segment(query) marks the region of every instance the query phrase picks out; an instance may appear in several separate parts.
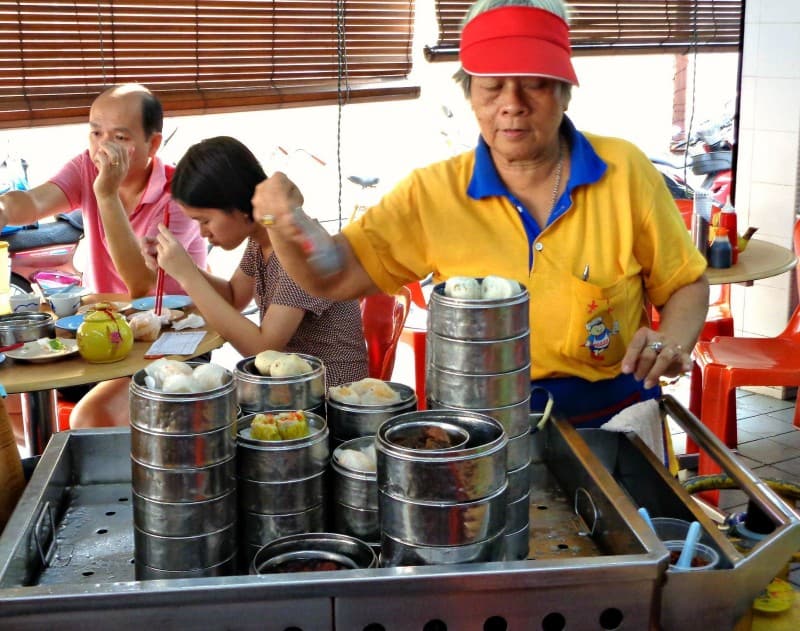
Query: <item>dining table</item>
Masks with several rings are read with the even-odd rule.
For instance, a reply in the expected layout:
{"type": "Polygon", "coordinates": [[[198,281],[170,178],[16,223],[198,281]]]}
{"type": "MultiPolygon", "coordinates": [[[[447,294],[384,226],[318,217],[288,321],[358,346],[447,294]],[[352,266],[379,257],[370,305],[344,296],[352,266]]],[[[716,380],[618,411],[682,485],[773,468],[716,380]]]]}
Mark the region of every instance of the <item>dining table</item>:
{"type": "MultiPolygon", "coordinates": [[[[134,341],[131,351],[121,360],[108,363],[90,363],[78,353],[58,358],[44,363],[6,357],[0,365],[0,380],[8,394],[20,393],[22,397],[22,415],[26,447],[30,456],[40,455],[57,428],[57,389],[96,383],[102,381],[131,376],[155,360],[146,354],[153,341],[134,341]]],[[[221,346],[225,341],[218,333],[204,325],[201,329],[206,333],[195,349],[187,355],[167,355],[168,359],[186,360],[203,355],[221,346]]],[[[82,297],[83,306],[99,302],[117,302],[121,307],[131,303],[125,296],[114,294],[90,294],[82,297]]],[[[56,319],[56,337],[75,337],[74,331],[59,327],[56,319]]],[[[186,315],[198,312],[190,305],[183,309],[186,315]]],[[[44,302],[41,310],[50,310],[44,302]]],[[[165,327],[162,331],[172,330],[165,327]]]]}
{"type": "Polygon", "coordinates": [[[776,276],[792,270],[798,263],[797,257],[792,250],[774,243],[760,239],[750,239],[745,251],[739,252],[737,263],[727,268],[716,268],[708,267],[706,273],[709,283],[713,285],[726,284],[739,284],[752,285],[754,281],[776,276]]]}

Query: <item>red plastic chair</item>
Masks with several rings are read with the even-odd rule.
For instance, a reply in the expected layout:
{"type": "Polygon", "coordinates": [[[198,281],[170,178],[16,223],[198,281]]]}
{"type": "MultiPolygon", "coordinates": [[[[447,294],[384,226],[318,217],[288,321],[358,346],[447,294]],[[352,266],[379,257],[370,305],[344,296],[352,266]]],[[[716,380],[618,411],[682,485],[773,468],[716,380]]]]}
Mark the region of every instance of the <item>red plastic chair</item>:
{"type": "MultiPolygon", "coordinates": [[[[718,337],[711,340],[698,342],[695,348],[695,361],[702,373],[702,422],[729,447],[735,448],[737,444],[737,435],[735,399],[732,395],[737,387],[750,386],[800,386],[800,304],[782,333],[772,338],[718,337]]],[[[697,470],[700,475],[717,472],[716,464],[705,454],[701,453],[697,470]]],[[[796,404],[793,424],[800,429],[800,405],[796,404]]]]}
{"type": "MultiPolygon", "coordinates": [[[[415,372],[415,391],[417,398],[419,411],[427,408],[427,404],[425,392],[426,368],[426,329],[421,329],[406,327],[402,331],[400,339],[411,346],[413,351],[415,372]]],[[[410,292],[414,306],[427,312],[427,303],[420,282],[415,282],[406,286],[410,292]]]]}
{"type": "Polygon", "coordinates": [[[362,322],[368,354],[369,376],[377,379],[390,380],[394,366],[397,345],[409,311],[411,300],[411,292],[407,287],[403,287],[396,295],[376,294],[365,297],[361,301],[362,322]]]}

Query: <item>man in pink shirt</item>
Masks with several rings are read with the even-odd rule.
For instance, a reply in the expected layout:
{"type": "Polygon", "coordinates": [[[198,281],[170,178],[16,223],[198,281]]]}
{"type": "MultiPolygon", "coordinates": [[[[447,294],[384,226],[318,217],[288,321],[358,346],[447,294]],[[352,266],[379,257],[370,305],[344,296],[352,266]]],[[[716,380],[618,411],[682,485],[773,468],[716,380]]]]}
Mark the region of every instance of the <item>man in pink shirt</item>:
{"type": "MultiPolygon", "coordinates": [[[[196,222],[190,219],[171,198],[169,188],[173,168],[163,164],[155,155],[162,142],[163,111],[160,102],[147,88],[135,83],[110,88],[99,95],[92,104],[89,116],[89,148],[71,161],[50,181],[26,191],[10,191],[0,197],[0,229],[7,224],[22,225],[33,223],[45,217],[82,208],[88,257],[83,277],[83,286],[97,293],[121,293],[133,298],[155,293],[156,273],[146,266],[141,250],[140,239],[158,234],[158,227],[169,210],[169,229],[186,249],[199,267],[205,268],[207,247],[196,222]]],[[[100,382],[79,400],[72,413],[70,423],[72,428],[128,424],[128,378],[100,382]]],[[[186,293],[171,277],[165,277],[165,293],[186,293]]]]}
{"type": "MultiPolygon", "coordinates": [[[[196,223],[187,217],[170,197],[169,190],[172,168],[165,165],[155,155],[162,142],[163,112],[159,100],[143,86],[131,84],[110,88],[98,96],[91,107],[89,119],[89,148],[69,162],[50,181],[26,191],[11,191],[0,197],[0,227],[9,224],[21,225],[33,223],[45,217],[82,208],[88,257],[82,285],[97,293],[122,293],[134,298],[154,293],[157,276],[145,264],[140,247],[141,237],[156,235],[168,209],[170,230],[184,246],[198,266],[205,268],[207,247],[196,223]]],[[[165,293],[185,293],[173,279],[165,277],[165,293]]]]}

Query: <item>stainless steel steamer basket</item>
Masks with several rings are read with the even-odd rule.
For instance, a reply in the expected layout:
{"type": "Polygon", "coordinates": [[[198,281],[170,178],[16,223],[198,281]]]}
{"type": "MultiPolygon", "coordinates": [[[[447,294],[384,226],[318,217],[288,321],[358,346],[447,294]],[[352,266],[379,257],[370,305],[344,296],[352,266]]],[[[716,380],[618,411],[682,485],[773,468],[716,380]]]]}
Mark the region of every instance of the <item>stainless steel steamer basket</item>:
{"type": "Polygon", "coordinates": [[[226,460],[202,467],[182,468],[157,467],[140,462],[131,456],[132,487],[144,497],[165,502],[201,501],[221,496],[236,488],[236,467],[235,458],[233,455],[226,460]]]}
{"type": "Polygon", "coordinates": [[[376,434],[379,426],[388,419],[399,414],[417,409],[417,399],[414,390],[405,384],[390,382],[386,384],[399,394],[400,401],[390,404],[368,405],[343,403],[328,396],[326,400],[326,415],[332,437],[344,441],[354,438],[376,434]]]}
{"type": "Polygon", "coordinates": [[[423,546],[461,546],[482,542],[503,533],[506,526],[507,512],[506,486],[504,485],[500,490],[486,497],[466,502],[421,502],[395,497],[379,490],[379,510],[381,531],[404,543],[423,546]]]}
{"type": "Polygon", "coordinates": [[[430,332],[449,338],[468,340],[498,340],[517,337],[529,331],[529,295],[526,289],[512,298],[491,300],[467,300],[448,297],[444,293],[445,282],[435,285],[430,295],[428,319],[430,332]]]}
{"type": "Polygon", "coordinates": [[[133,520],[137,527],[148,533],[168,537],[184,537],[213,532],[237,522],[237,505],[235,488],[222,496],[202,501],[190,502],[164,502],[143,497],[134,490],[132,495],[133,503],[133,520]]]}
{"type": "Polygon", "coordinates": [[[243,543],[261,546],[270,541],[282,537],[300,533],[322,531],[325,526],[325,512],[323,503],[301,511],[292,513],[268,515],[246,511],[242,512],[240,519],[240,529],[243,543]]]}
{"type": "Polygon", "coordinates": [[[489,539],[466,545],[442,546],[426,546],[413,544],[399,540],[382,531],[381,536],[381,565],[385,567],[427,565],[445,565],[497,561],[502,559],[504,548],[504,536],[502,532],[489,539]]]}
{"type": "Polygon", "coordinates": [[[528,331],[511,338],[496,340],[465,340],[446,337],[433,332],[429,333],[427,339],[429,364],[446,370],[453,370],[471,374],[492,374],[513,371],[530,364],[530,339],[528,331]]]}
{"type": "Polygon", "coordinates": [[[297,353],[312,366],[312,372],[290,377],[274,377],[261,375],[255,366],[255,356],[244,358],[237,363],[234,371],[238,403],[244,411],[257,412],[272,410],[304,410],[323,409],[325,398],[325,369],[322,361],[316,357],[297,353]]]}
{"type": "Polygon", "coordinates": [[[308,477],[326,470],[329,461],[328,428],[325,418],[311,412],[305,412],[310,433],[307,437],[277,441],[265,441],[252,438],[249,432],[251,424],[257,413],[248,414],[237,421],[237,475],[243,479],[271,482],[278,482],[308,477]]]}
{"type": "MultiPolygon", "coordinates": [[[[224,368],[222,385],[211,390],[194,393],[167,393],[147,387],[145,380],[147,372],[143,369],[136,372],[131,379],[129,402],[131,424],[140,429],[155,433],[172,434],[200,434],[231,425],[236,417],[236,405],[234,397],[235,383],[231,372],[224,368]]],[[[193,368],[202,364],[197,362],[185,362],[193,368]]]]}
{"type": "Polygon", "coordinates": [[[138,461],[147,465],[166,468],[201,468],[228,460],[235,455],[234,423],[208,432],[196,434],[170,434],[145,430],[131,424],[131,455],[138,461]]]}
{"type": "Polygon", "coordinates": [[[182,537],[168,537],[147,533],[134,524],[134,539],[135,561],[152,568],[179,571],[195,570],[216,566],[227,559],[237,551],[236,522],[214,532],[182,537]]]}
{"type": "Polygon", "coordinates": [[[429,396],[444,405],[468,409],[498,408],[520,403],[530,398],[530,364],[509,372],[489,374],[472,374],[443,369],[428,364],[426,375],[426,388],[429,396]]]}
{"type": "Polygon", "coordinates": [[[436,410],[426,410],[402,414],[392,418],[381,426],[376,437],[378,488],[388,494],[413,500],[428,501],[438,501],[444,498],[451,498],[455,501],[467,501],[488,496],[505,486],[507,462],[506,457],[507,437],[501,425],[489,416],[463,411],[436,410]],[[421,450],[404,448],[386,439],[392,430],[407,423],[416,423],[425,421],[449,423],[466,429],[471,437],[463,448],[443,450],[421,450]]]}
{"type": "Polygon", "coordinates": [[[254,557],[250,569],[250,574],[263,574],[268,573],[282,562],[298,559],[334,560],[352,569],[377,567],[377,558],[371,547],[366,543],[353,537],[337,533],[316,532],[293,535],[274,540],[261,548],[254,557]]]}
{"type": "Polygon", "coordinates": [[[363,451],[367,447],[374,444],[375,440],[373,436],[365,436],[346,441],[336,448],[331,459],[331,467],[333,474],[333,480],[334,500],[342,504],[360,509],[378,510],[377,481],[377,472],[360,470],[342,465],[338,459],[341,452],[349,449],[363,451]]]}

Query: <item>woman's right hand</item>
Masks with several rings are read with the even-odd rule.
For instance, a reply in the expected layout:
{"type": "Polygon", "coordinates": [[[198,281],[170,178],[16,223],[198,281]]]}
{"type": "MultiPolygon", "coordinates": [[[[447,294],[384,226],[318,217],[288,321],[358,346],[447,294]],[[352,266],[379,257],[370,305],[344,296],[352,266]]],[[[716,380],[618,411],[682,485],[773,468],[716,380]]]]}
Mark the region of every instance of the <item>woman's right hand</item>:
{"type": "Polygon", "coordinates": [[[183,286],[187,276],[198,268],[184,247],[174,236],[164,224],[158,224],[159,233],[155,238],[155,256],[156,268],[160,267],[183,286]]]}

